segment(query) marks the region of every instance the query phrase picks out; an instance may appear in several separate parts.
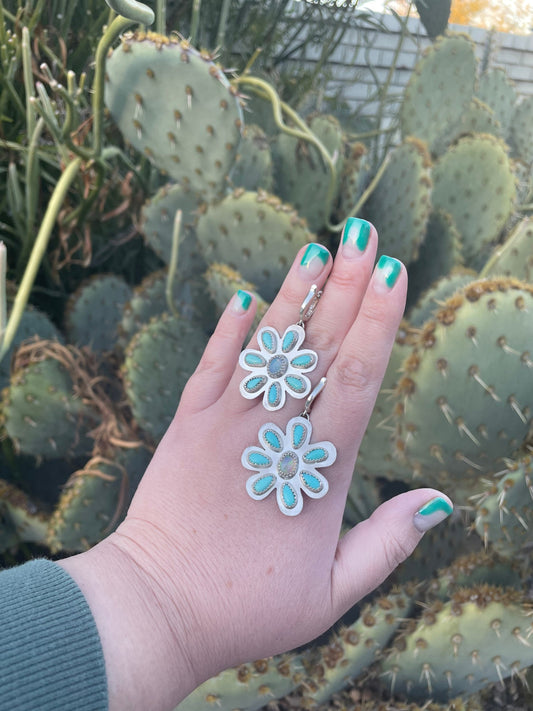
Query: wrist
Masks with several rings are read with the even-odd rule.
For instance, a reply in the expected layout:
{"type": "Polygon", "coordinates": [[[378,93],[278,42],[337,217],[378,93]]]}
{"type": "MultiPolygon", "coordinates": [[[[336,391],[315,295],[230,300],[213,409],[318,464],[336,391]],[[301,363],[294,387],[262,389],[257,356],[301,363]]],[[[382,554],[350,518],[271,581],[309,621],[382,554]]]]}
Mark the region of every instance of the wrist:
{"type": "Polygon", "coordinates": [[[116,534],[112,534],[109,538],[88,551],[59,562],[80,587],[92,612],[101,640],[107,676],[110,711],[135,710],[167,711],[173,708],[205,679],[192,668],[187,640],[187,627],[178,620],[175,612],[176,601],[168,599],[163,587],[135,559],[116,534]]]}

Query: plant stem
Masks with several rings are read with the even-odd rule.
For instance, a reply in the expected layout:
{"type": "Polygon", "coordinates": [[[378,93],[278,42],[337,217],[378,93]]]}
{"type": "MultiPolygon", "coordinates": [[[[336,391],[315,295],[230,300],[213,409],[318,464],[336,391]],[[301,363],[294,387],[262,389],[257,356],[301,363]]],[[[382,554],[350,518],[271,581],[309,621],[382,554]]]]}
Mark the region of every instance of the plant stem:
{"type": "Polygon", "coordinates": [[[227,26],[231,0],[223,0],[220,14],[216,40],[216,47],[223,51],[227,26]]]}
{"type": "Polygon", "coordinates": [[[166,0],[157,0],[156,11],[156,32],[163,35],[166,35],[167,28],[166,27],[166,0]]]}
{"type": "Polygon", "coordinates": [[[68,192],[80,169],[83,161],[79,158],[75,158],[67,167],[61,176],[52,195],[38,233],[23,277],[17,293],[6,329],[0,352],[0,361],[4,356],[12,343],[28,301],[36,277],[44,255],[58,215],[68,192]]]}
{"type": "Polygon", "coordinates": [[[190,37],[190,41],[193,46],[196,44],[198,30],[200,17],[201,4],[201,0],[193,0],[193,4],[191,20],[190,37]]]}
{"type": "Polygon", "coordinates": [[[174,316],[178,316],[179,315],[174,303],[173,296],[173,285],[178,265],[179,243],[182,221],[182,210],[178,210],[175,216],[173,230],[171,254],[166,284],[166,299],[169,309],[174,316]]]}

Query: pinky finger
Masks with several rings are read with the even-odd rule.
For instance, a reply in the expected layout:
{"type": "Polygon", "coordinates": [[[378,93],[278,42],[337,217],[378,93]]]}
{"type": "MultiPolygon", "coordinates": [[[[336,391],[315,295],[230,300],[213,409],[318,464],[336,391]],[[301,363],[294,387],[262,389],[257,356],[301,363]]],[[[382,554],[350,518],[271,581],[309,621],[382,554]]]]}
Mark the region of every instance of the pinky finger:
{"type": "Polygon", "coordinates": [[[183,392],[179,407],[186,407],[191,412],[198,412],[210,406],[218,400],[226,388],[235,370],[240,352],[245,338],[251,326],[256,309],[256,302],[253,295],[245,291],[239,290],[232,298],[224,311],[195,371],[183,392]]]}

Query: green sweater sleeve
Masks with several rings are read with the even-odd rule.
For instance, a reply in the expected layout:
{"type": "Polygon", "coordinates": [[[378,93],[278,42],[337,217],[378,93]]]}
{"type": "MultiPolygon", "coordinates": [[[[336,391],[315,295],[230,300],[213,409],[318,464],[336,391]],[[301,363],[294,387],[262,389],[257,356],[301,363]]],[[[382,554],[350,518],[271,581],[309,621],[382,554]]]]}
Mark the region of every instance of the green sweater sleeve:
{"type": "Polygon", "coordinates": [[[90,609],[79,587],[63,568],[48,560],[40,559],[0,572],[0,711],[105,711],[108,706],[106,676],[102,649],[97,629],[90,609]]]}

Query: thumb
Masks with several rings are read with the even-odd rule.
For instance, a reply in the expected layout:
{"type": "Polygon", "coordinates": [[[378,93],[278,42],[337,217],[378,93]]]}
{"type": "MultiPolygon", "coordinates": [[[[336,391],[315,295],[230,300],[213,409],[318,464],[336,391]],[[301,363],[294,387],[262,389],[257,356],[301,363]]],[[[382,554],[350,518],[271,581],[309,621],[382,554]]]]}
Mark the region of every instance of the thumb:
{"type": "Polygon", "coordinates": [[[370,517],[350,530],[338,543],[332,574],[332,599],[333,609],[339,617],[355,603],[382,583],[389,574],[412,553],[425,532],[448,517],[453,512],[453,505],[449,498],[437,490],[424,488],[403,493],[380,505],[370,517]]]}

